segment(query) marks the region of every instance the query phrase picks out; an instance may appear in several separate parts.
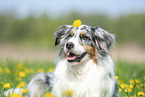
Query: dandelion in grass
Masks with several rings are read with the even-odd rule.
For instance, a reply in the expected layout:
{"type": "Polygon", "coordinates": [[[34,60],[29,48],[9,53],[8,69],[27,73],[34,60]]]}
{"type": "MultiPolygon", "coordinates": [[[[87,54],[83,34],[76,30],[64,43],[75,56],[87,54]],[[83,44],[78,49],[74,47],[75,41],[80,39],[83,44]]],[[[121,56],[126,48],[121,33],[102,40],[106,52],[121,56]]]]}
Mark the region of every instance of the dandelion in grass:
{"type": "Polygon", "coordinates": [[[139,79],[135,79],[135,80],[136,83],[140,83],[140,80],[139,79]]]}
{"type": "Polygon", "coordinates": [[[115,78],[117,81],[119,77],[117,76],[115,76],[115,78]]]}
{"type": "Polygon", "coordinates": [[[134,87],[131,83],[129,86],[130,90],[131,89],[134,87]]]}
{"type": "Polygon", "coordinates": [[[54,97],[54,95],[52,93],[48,92],[43,96],[46,97],[54,97]]]}
{"type": "Polygon", "coordinates": [[[132,79],[128,82],[130,82],[130,84],[134,84],[134,80],[132,79]]]}
{"type": "Polygon", "coordinates": [[[21,92],[23,93],[21,94],[24,94],[28,92],[28,90],[27,89],[23,89],[21,92]]]}
{"type": "Polygon", "coordinates": [[[145,94],[144,92],[138,92],[137,95],[140,96],[144,96],[145,94]]]}
{"type": "Polygon", "coordinates": [[[126,84],[122,84],[119,86],[123,89],[124,88],[129,86],[126,84]]]}
{"type": "Polygon", "coordinates": [[[26,73],[22,71],[20,71],[19,74],[20,77],[25,77],[26,75],[26,73]]]}
{"type": "Polygon", "coordinates": [[[72,96],[74,92],[75,91],[69,89],[65,91],[64,94],[66,96],[72,96]]]}
{"type": "Polygon", "coordinates": [[[18,94],[13,93],[8,96],[9,97],[24,97],[22,96],[19,94],[18,94]]]}
{"type": "Polygon", "coordinates": [[[50,68],[49,68],[48,72],[53,72],[54,70],[54,68],[52,67],[50,68]]]}
{"type": "Polygon", "coordinates": [[[21,88],[25,86],[25,83],[24,82],[20,82],[17,86],[17,88],[21,88]]]}
{"type": "Polygon", "coordinates": [[[141,87],[144,87],[145,86],[145,82],[144,84],[141,84],[141,87]]]}
{"type": "Polygon", "coordinates": [[[10,88],[10,83],[5,83],[3,86],[3,88],[10,88]]]}
{"type": "Polygon", "coordinates": [[[40,72],[44,72],[44,69],[42,68],[40,68],[36,71],[40,72]]]}

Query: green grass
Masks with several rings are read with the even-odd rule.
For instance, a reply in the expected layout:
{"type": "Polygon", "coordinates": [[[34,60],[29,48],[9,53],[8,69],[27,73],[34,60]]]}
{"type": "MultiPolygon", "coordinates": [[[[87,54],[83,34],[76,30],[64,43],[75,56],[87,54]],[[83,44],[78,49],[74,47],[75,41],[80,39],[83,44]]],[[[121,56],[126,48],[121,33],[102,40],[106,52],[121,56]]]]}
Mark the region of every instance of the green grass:
{"type": "MultiPolygon", "coordinates": [[[[31,78],[36,74],[40,72],[46,72],[46,73],[51,71],[55,68],[55,64],[52,62],[16,62],[8,60],[9,61],[0,61],[0,93],[2,97],[4,96],[3,93],[10,88],[23,87],[21,88],[26,88],[26,86],[31,78]],[[7,83],[10,83],[10,87],[8,85],[8,88],[7,88],[3,86],[7,83]],[[21,83],[22,81],[24,84],[24,85],[21,83]]],[[[118,76],[118,77],[117,81],[121,91],[120,92],[120,97],[142,97],[144,96],[139,96],[139,92],[142,93],[142,92],[145,93],[145,64],[141,64],[133,63],[119,61],[114,64],[116,64],[116,68],[115,73],[116,71],[116,76],[118,76]]]]}

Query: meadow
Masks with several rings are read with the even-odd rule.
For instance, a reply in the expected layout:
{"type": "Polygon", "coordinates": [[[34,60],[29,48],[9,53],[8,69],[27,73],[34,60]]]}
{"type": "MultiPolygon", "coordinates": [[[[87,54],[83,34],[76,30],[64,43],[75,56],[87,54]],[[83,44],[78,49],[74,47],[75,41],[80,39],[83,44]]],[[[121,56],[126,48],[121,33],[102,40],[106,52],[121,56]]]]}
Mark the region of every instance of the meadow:
{"type": "MultiPolygon", "coordinates": [[[[25,61],[23,62],[19,62],[7,60],[8,61],[0,61],[0,97],[5,97],[3,92],[11,88],[22,88],[25,90],[21,91],[20,91],[23,95],[27,94],[28,90],[27,91],[26,87],[31,78],[36,74],[42,72],[48,73],[53,71],[55,67],[55,64],[52,62],[29,62],[25,61]]],[[[120,61],[116,61],[118,62],[115,62],[116,67],[115,72],[116,72],[116,76],[115,77],[118,83],[119,88],[120,92],[119,91],[120,97],[144,97],[145,95],[145,64],[143,63],[138,64],[136,63],[132,63],[120,61]]],[[[46,92],[46,94],[44,94],[44,97],[54,97],[50,92],[46,92]]],[[[9,97],[23,97],[22,95],[16,94],[10,94],[9,97]]],[[[68,91],[65,93],[65,97],[71,97],[71,93],[72,92],[68,91]]]]}

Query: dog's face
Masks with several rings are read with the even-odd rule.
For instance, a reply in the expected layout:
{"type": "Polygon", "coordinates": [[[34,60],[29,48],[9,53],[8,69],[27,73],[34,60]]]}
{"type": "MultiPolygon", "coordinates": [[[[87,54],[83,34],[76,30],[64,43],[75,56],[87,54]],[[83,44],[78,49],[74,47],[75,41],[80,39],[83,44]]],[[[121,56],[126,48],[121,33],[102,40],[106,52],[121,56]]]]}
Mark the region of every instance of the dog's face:
{"type": "Polygon", "coordinates": [[[59,56],[62,58],[66,58],[68,63],[73,64],[77,64],[86,60],[92,59],[97,65],[97,59],[99,58],[103,58],[108,52],[108,51],[112,45],[115,39],[113,34],[111,34],[104,30],[98,27],[93,27],[86,25],[82,25],[79,27],[72,27],[72,25],[63,25],[65,26],[61,26],[59,30],[56,32],[55,33],[55,45],[59,45],[60,49],[59,56]]]}

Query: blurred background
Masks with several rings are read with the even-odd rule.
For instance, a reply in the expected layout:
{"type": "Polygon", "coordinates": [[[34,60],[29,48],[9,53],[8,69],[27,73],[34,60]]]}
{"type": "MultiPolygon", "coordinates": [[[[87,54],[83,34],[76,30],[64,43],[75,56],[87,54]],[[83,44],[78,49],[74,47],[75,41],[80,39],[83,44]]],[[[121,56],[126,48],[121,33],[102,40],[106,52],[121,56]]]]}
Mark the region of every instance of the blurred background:
{"type": "Polygon", "coordinates": [[[116,41],[115,45],[111,50],[111,55],[115,61],[119,60],[144,63],[145,61],[145,0],[70,0],[72,1],[64,0],[6,0],[0,0],[0,60],[8,60],[25,61],[23,60],[32,61],[55,61],[58,53],[57,47],[54,46],[54,32],[57,31],[59,26],[68,24],[72,25],[74,20],[79,19],[85,24],[92,26],[98,26],[116,35],[116,41]]]}

